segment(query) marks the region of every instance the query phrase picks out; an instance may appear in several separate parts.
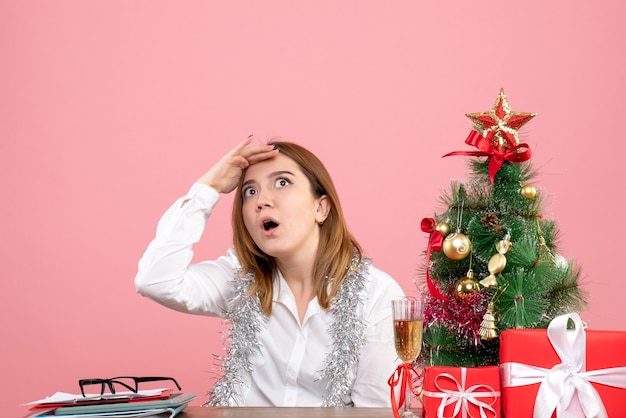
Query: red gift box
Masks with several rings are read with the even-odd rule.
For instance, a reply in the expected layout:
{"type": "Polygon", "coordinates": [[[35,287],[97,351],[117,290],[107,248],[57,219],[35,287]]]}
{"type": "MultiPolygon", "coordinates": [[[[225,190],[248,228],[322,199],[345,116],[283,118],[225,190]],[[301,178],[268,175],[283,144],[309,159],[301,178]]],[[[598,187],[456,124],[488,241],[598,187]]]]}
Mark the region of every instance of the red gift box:
{"type": "Polygon", "coordinates": [[[577,314],[566,314],[555,318],[547,329],[511,329],[501,332],[500,357],[502,376],[502,409],[504,418],[548,417],[559,416],[562,410],[578,417],[591,416],[605,417],[603,410],[611,417],[623,416],[625,408],[626,384],[626,332],[590,330],[585,331],[582,322],[577,314]],[[567,324],[571,318],[576,328],[567,330],[567,324]]]}
{"type": "Polygon", "coordinates": [[[424,382],[422,396],[423,409],[426,418],[457,417],[461,418],[470,417],[480,417],[495,418],[500,417],[500,368],[496,366],[488,366],[468,368],[441,366],[430,366],[424,368],[424,382]]]}

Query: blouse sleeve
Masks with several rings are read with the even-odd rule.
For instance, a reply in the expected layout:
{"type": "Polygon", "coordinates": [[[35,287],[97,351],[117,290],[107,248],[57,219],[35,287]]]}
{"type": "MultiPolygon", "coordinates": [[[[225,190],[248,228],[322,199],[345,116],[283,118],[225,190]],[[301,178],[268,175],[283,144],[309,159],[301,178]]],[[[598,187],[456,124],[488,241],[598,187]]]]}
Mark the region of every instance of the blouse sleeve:
{"type": "Polygon", "coordinates": [[[192,246],[198,242],[203,233],[208,218],[219,199],[219,193],[208,186],[196,182],[187,194],[176,201],[161,218],[158,224],[155,238],[151,241],[139,262],[137,275],[134,280],[136,290],[141,294],[167,307],[182,312],[211,316],[223,316],[226,300],[230,297],[232,290],[231,282],[239,265],[233,250],[229,250],[227,254],[215,260],[192,264],[193,251],[192,246]]]}
{"type": "Polygon", "coordinates": [[[384,272],[372,267],[372,272],[365,309],[365,317],[368,324],[365,337],[366,343],[362,350],[356,376],[351,395],[352,400],[357,407],[391,407],[390,388],[387,381],[400,363],[400,361],[395,351],[393,332],[393,325],[391,305],[391,300],[403,298],[405,294],[396,281],[384,272]]]}

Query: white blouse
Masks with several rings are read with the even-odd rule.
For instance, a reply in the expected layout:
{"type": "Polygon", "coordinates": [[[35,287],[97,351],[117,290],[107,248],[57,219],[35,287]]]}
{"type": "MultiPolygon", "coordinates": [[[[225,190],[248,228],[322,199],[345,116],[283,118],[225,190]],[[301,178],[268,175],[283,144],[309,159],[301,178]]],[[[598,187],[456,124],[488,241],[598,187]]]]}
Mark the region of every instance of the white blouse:
{"type": "MultiPolygon", "coordinates": [[[[135,283],[137,291],[163,305],[182,312],[223,318],[229,300],[234,294],[233,280],[240,265],[233,249],[216,260],[190,264],[193,256],[192,245],[199,241],[212,210],[219,200],[219,193],[206,185],[195,183],[187,194],[176,201],[159,221],[156,234],[140,261],[135,283]]],[[[334,316],[322,308],[315,297],[309,304],[302,323],[299,323],[295,299],[282,275],[278,272],[274,285],[272,313],[258,334],[259,352],[250,359],[253,368],[252,372],[241,377],[243,384],[239,386],[239,397],[244,402],[238,406],[321,406],[327,382],[318,378],[324,367],[324,359],[333,342],[328,330],[334,316]]],[[[390,407],[390,390],[387,381],[399,363],[394,347],[390,300],[404,297],[403,289],[388,275],[372,266],[365,282],[365,295],[359,309],[359,313],[367,326],[358,364],[350,372],[352,387],[350,398],[344,401],[360,407],[390,407]]]]}

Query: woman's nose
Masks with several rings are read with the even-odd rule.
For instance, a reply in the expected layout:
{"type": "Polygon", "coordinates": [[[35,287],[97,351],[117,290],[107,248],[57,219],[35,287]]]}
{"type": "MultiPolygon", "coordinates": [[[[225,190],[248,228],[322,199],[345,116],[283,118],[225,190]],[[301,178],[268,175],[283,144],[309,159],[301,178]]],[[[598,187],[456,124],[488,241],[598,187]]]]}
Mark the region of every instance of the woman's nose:
{"type": "Polygon", "coordinates": [[[271,195],[272,194],[267,191],[263,191],[263,192],[259,191],[257,197],[257,207],[258,209],[262,209],[264,207],[271,207],[272,205],[272,200],[271,195]]]}

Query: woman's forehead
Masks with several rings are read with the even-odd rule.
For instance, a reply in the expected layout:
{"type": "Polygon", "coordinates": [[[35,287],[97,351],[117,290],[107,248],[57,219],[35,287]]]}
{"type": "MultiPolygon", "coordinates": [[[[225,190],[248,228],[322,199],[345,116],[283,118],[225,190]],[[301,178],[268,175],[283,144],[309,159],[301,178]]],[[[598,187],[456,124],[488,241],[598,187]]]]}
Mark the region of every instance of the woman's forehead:
{"type": "Polygon", "coordinates": [[[279,153],[279,154],[272,158],[253,164],[247,168],[243,181],[245,182],[252,180],[260,181],[264,178],[271,177],[274,173],[285,172],[289,172],[298,175],[302,174],[302,171],[299,166],[295,161],[288,157],[279,153]]]}

